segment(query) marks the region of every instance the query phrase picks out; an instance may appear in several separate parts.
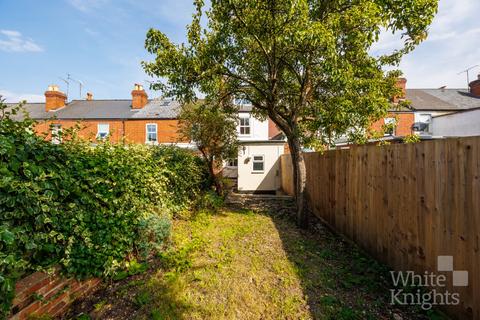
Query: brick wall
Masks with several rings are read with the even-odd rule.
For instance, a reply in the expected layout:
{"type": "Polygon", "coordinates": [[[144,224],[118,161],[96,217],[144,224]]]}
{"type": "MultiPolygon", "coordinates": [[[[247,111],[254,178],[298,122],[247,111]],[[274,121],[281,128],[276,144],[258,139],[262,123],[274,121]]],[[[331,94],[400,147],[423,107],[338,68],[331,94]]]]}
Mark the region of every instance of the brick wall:
{"type": "MultiPolygon", "coordinates": [[[[81,138],[93,141],[96,139],[97,132],[98,128],[98,124],[102,123],[108,123],[110,126],[110,138],[112,142],[119,142],[123,134],[123,121],[117,120],[96,121],[94,120],[84,120],[80,122],[80,130],[78,134],[81,138]]],[[[39,122],[35,128],[36,132],[39,134],[48,133],[48,139],[52,138],[51,137],[50,132],[50,124],[60,124],[63,130],[74,127],[78,122],[74,120],[49,120],[39,122]]]]}
{"type": "MultiPolygon", "coordinates": [[[[82,120],[80,123],[81,129],[78,133],[80,137],[91,141],[95,141],[97,133],[98,124],[109,124],[110,134],[110,141],[115,142],[119,142],[124,136],[127,142],[144,144],[146,140],[146,123],[153,123],[157,124],[157,135],[159,143],[167,143],[180,142],[180,138],[178,132],[178,120],[110,120],[82,120]]],[[[63,130],[74,127],[78,122],[75,120],[48,120],[39,122],[35,129],[38,134],[46,133],[49,140],[51,138],[50,131],[50,124],[60,124],[63,130]]]]}
{"type": "Polygon", "coordinates": [[[273,121],[269,118],[268,119],[268,134],[269,138],[275,137],[277,135],[282,132],[273,121]]]}
{"type": "Polygon", "coordinates": [[[12,307],[12,310],[9,319],[27,319],[30,315],[42,316],[40,315],[56,316],[62,314],[75,299],[92,291],[99,285],[100,279],[94,278],[83,281],[78,281],[72,278],[65,278],[55,273],[51,275],[44,272],[36,272],[16,282],[15,296],[12,307]]]}
{"type": "MultiPolygon", "coordinates": [[[[408,135],[412,133],[412,126],[414,122],[414,113],[390,113],[384,118],[393,118],[397,117],[397,126],[395,132],[395,136],[404,136],[408,135]]],[[[377,131],[381,131],[384,124],[384,119],[380,119],[372,124],[371,129],[377,131]]]]}
{"type": "Polygon", "coordinates": [[[166,143],[179,142],[180,139],[178,134],[179,122],[178,120],[129,120],[125,122],[125,132],[126,140],[130,142],[139,143],[145,143],[146,139],[146,123],[153,123],[157,124],[157,134],[159,143],[166,143]]]}

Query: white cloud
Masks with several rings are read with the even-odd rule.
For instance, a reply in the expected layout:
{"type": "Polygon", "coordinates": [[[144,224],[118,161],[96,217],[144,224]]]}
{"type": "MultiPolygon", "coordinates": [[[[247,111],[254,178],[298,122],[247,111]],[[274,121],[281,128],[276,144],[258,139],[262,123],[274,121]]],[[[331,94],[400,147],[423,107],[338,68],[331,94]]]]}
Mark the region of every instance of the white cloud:
{"type": "Polygon", "coordinates": [[[403,41],[401,38],[401,34],[402,33],[398,32],[394,34],[385,30],[382,30],[379,37],[379,41],[375,43],[372,47],[371,52],[374,55],[379,55],[392,52],[396,49],[401,49],[403,45],[403,41]]]}
{"type": "MultiPolygon", "coordinates": [[[[467,88],[466,74],[458,74],[470,66],[480,64],[480,48],[478,44],[480,39],[480,29],[478,23],[478,13],[480,9],[480,0],[440,0],[438,13],[431,26],[429,36],[413,53],[405,57],[400,66],[408,79],[407,87],[424,87],[437,88],[445,85],[451,88],[467,88]]],[[[475,79],[480,68],[470,70],[470,80],[475,79]]]]}
{"type": "Polygon", "coordinates": [[[6,103],[16,103],[25,100],[30,103],[37,102],[44,102],[46,98],[42,95],[27,93],[17,93],[5,90],[0,90],[0,97],[1,95],[3,100],[4,98],[6,103]]]}
{"type": "MultiPolygon", "coordinates": [[[[430,26],[428,38],[411,53],[404,57],[400,66],[407,79],[407,88],[437,88],[444,85],[451,88],[466,88],[467,84],[466,75],[458,73],[470,66],[480,64],[480,28],[478,22],[478,13],[480,9],[480,0],[439,0],[439,12],[430,26]]],[[[371,53],[377,55],[390,52],[394,49],[403,46],[399,35],[391,35],[390,33],[382,32],[379,42],[372,48],[371,53]]],[[[475,79],[480,67],[470,71],[470,79],[475,79]]]]}
{"type": "Polygon", "coordinates": [[[69,3],[76,9],[83,12],[88,12],[92,10],[93,9],[98,8],[104,5],[109,1],[107,0],[68,0],[69,3]]]}
{"type": "Polygon", "coordinates": [[[33,41],[33,40],[29,38],[25,38],[20,32],[13,30],[0,30],[0,50],[8,52],[41,52],[45,50],[33,41]]]}
{"type": "Polygon", "coordinates": [[[11,38],[17,37],[21,37],[21,33],[17,31],[11,30],[1,30],[0,32],[8,37],[13,37],[11,38]]]}

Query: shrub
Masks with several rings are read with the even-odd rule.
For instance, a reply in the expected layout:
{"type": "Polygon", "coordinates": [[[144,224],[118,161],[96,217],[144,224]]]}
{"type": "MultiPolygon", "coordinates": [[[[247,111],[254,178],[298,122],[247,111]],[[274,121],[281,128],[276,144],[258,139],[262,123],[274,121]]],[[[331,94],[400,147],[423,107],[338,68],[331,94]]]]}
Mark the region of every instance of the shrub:
{"type": "Polygon", "coordinates": [[[214,192],[213,191],[209,191],[208,192],[204,192],[201,196],[197,198],[197,200],[195,204],[197,209],[200,210],[204,209],[213,211],[215,212],[219,210],[224,204],[224,198],[218,195],[214,192]]]}
{"type": "Polygon", "coordinates": [[[151,147],[136,145],[115,145],[105,142],[93,147],[86,143],[72,138],[60,145],[52,144],[33,133],[34,122],[27,117],[22,121],[13,121],[12,116],[19,112],[19,107],[8,111],[0,100],[0,306],[6,314],[13,296],[15,280],[28,272],[58,264],[62,266],[64,272],[78,277],[95,276],[113,276],[128,257],[140,255],[144,257],[153,251],[158,251],[170,231],[170,217],[173,212],[188,207],[200,190],[204,173],[197,157],[190,152],[173,147],[151,147]]]}
{"type": "Polygon", "coordinates": [[[406,143],[417,143],[421,141],[420,138],[421,137],[417,134],[408,134],[410,135],[406,135],[403,139],[403,142],[406,143]]]}
{"type": "Polygon", "coordinates": [[[209,180],[208,172],[206,171],[203,159],[195,155],[189,150],[164,146],[159,146],[153,149],[153,158],[160,159],[164,162],[165,175],[168,187],[172,194],[170,206],[178,211],[184,208],[181,204],[185,203],[184,199],[194,200],[199,196],[199,192],[208,189],[212,184],[209,180]]]}

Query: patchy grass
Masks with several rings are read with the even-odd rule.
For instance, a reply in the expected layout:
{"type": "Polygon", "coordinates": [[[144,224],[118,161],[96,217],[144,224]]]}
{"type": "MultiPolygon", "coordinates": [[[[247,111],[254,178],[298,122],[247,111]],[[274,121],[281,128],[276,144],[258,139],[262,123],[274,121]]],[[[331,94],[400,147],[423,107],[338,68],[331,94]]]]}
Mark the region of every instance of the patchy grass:
{"type": "Polygon", "coordinates": [[[189,220],[175,220],[171,248],[159,256],[148,272],[125,279],[113,284],[85,302],[76,304],[69,316],[75,318],[78,314],[88,315],[92,318],[121,319],[125,317],[141,319],[395,319],[429,319],[428,315],[419,313],[416,309],[400,309],[389,304],[387,270],[379,264],[365,256],[355,248],[323,229],[303,231],[297,228],[290,220],[246,210],[238,211],[226,210],[216,214],[201,213],[189,220]]]}

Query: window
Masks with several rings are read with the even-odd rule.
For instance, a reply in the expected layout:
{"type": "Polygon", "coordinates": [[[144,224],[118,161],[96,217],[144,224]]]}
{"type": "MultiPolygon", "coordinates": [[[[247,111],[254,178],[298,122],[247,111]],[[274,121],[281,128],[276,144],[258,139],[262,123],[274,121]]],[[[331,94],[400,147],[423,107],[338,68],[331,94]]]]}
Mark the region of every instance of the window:
{"type": "Polygon", "coordinates": [[[150,143],[157,142],[157,124],[146,124],[146,134],[147,132],[146,138],[146,142],[152,142],[150,143]]]}
{"type": "Polygon", "coordinates": [[[262,155],[257,155],[253,156],[253,171],[256,172],[263,172],[264,170],[264,156],[262,155]]]}
{"type": "Polygon", "coordinates": [[[105,139],[109,134],[109,124],[98,124],[97,129],[97,139],[105,139]]]}
{"type": "Polygon", "coordinates": [[[229,159],[227,163],[227,166],[230,167],[238,167],[238,159],[236,158],[234,159],[229,159]]]}
{"type": "Polygon", "coordinates": [[[241,98],[237,98],[234,100],[234,104],[240,106],[251,106],[251,102],[247,99],[241,98]]]}
{"type": "Polygon", "coordinates": [[[240,135],[250,135],[250,118],[248,117],[240,117],[240,122],[239,129],[240,135]]]}
{"type": "Polygon", "coordinates": [[[430,126],[432,118],[432,115],[430,114],[420,114],[419,117],[420,123],[422,124],[421,126],[421,130],[418,131],[425,133],[429,133],[430,131],[430,126]]]}
{"type": "Polygon", "coordinates": [[[385,130],[384,134],[387,136],[393,136],[395,135],[396,119],[394,118],[384,118],[384,126],[385,130]]]}
{"type": "Polygon", "coordinates": [[[61,137],[62,130],[61,129],[61,125],[59,124],[52,124],[51,127],[51,137],[52,135],[51,142],[54,144],[60,144],[62,140],[61,137]]]}

